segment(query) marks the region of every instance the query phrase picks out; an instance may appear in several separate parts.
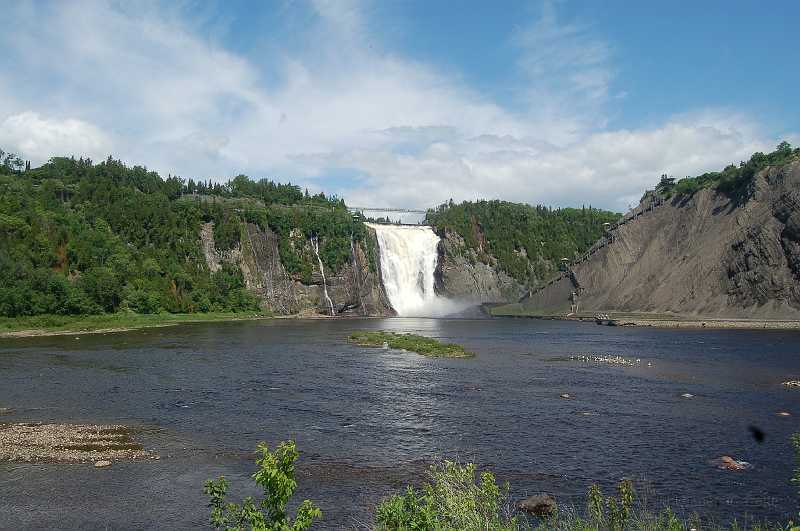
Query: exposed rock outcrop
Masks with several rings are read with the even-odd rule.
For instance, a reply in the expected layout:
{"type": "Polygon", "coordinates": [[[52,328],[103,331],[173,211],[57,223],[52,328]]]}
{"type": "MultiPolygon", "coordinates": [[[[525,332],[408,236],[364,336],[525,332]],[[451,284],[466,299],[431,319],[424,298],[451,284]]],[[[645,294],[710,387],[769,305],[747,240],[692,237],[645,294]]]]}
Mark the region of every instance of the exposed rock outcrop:
{"type": "Polygon", "coordinates": [[[711,189],[703,189],[691,196],[661,200],[655,196],[648,197],[580,260],[553,282],[532,293],[522,302],[525,309],[532,312],[559,314],[572,311],[572,293],[576,293],[579,311],[658,312],[689,316],[769,319],[773,318],[800,319],[800,161],[777,167],[768,167],[755,176],[745,197],[735,199],[711,189]]]}
{"type": "Polygon", "coordinates": [[[436,289],[438,294],[450,298],[478,303],[491,302],[505,302],[517,300],[525,293],[525,288],[511,277],[498,268],[496,263],[485,263],[479,260],[476,252],[466,246],[463,238],[457,233],[445,229],[440,235],[439,258],[436,274],[436,289]]]}
{"type": "MultiPolygon", "coordinates": [[[[314,267],[310,284],[305,284],[289,275],[280,260],[278,236],[269,229],[262,229],[255,224],[247,223],[244,228],[241,242],[235,249],[221,253],[215,247],[213,237],[213,224],[205,223],[201,230],[201,241],[208,267],[212,272],[220,269],[222,263],[235,264],[241,271],[247,288],[254,292],[261,299],[263,307],[277,314],[330,314],[329,303],[324,297],[322,276],[318,266],[314,267]]],[[[381,284],[377,267],[371,268],[362,242],[351,242],[351,260],[335,273],[326,270],[327,289],[336,315],[347,314],[369,316],[391,315],[392,311],[381,284]]],[[[377,245],[373,232],[367,232],[372,245],[377,245]]],[[[311,245],[308,241],[300,245],[311,245]]]]}
{"type": "Polygon", "coordinates": [[[518,502],[516,506],[517,510],[526,512],[533,515],[542,517],[551,515],[557,511],[557,505],[555,500],[552,496],[545,494],[539,494],[524,499],[518,502]]]}

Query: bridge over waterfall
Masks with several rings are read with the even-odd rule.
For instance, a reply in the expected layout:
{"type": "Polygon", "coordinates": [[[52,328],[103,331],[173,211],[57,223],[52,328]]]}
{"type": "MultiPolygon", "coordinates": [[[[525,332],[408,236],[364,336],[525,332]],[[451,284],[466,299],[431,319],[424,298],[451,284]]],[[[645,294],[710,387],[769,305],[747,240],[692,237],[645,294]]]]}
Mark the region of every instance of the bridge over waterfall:
{"type": "Polygon", "coordinates": [[[388,219],[390,224],[399,225],[418,225],[426,212],[425,210],[411,208],[393,207],[350,206],[347,209],[355,215],[372,218],[383,218],[388,219]],[[417,221],[409,222],[409,217],[415,217],[417,221]],[[399,219],[393,220],[392,217],[399,214],[399,219]],[[366,216],[365,213],[370,213],[366,216]]]}

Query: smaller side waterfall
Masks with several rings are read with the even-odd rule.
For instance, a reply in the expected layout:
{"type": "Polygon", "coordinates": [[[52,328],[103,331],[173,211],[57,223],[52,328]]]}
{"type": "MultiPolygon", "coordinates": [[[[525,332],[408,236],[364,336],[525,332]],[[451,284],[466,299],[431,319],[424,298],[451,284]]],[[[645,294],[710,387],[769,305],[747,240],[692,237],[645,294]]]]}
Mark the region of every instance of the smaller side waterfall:
{"type": "Polygon", "coordinates": [[[330,297],[329,297],[323,263],[319,253],[319,249],[318,240],[316,236],[312,236],[311,239],[312,246],[318,260],[320,271],[322,277],[323,283],[323,288],[324,296],[328,304],[331,316],[335,316],[335,311],[334,306],[330,297]]]}

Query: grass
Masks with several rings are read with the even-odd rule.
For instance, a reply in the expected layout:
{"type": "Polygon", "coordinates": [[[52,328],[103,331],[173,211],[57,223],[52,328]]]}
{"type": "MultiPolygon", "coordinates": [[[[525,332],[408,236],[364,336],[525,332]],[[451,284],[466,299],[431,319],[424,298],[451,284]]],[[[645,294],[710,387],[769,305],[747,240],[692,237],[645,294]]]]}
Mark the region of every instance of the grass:
{"type": "Polygon", "coordinates": [[[404,334],[382,331],[363,331],[354,333],[349,337],[349,341],[361,346],[374,347],[382,347],[385,343],[391,348],[408,350],[425,356],[433,357],[467,358],[475,355],[465,350],[461,345],[450,343],[444,343],[432,338],[411,334],[404,334]]]}
{"type": "Polygon", "coordinates": [[[119,312],[120,313],[82,316],[48,315],[43,315],[12,318],[0,318],[0,336],[43,335],[76,332],[88,332],[102,330],[133,329],[163,326],[188,322],[203,322],[263,318],[269,316],[263,313],[249,312],[234,313],[224,312],[181,314],[162,313],[156,314],[142,314],[119,312]]]}

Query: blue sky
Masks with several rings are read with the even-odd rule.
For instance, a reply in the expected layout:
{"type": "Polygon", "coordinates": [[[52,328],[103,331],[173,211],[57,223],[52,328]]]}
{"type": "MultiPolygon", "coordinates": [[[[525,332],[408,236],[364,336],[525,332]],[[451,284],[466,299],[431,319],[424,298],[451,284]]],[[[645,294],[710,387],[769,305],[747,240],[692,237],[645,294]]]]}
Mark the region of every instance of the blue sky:
{"type": "Polygon", "coordinates": [[[793,102],[800,79],[792,24],[800,19],[800,3],[785,1],[763,6],[755,2],[457,2],[322,0],[270,2],[36,2],[15,4],[8,9],[15,23],[0,39],[0,146],[38,162],[59,154],[114,156],[184,177],[225,179],[240,172],[299,183],[312,189],[335,193],[353,203],[427,207],[448,199],[494,198],[558,205],[592,204],[622,211],[664,172],[680,176],[716,169],[787,139],[799,144],[800,107],[793,102]]]}

